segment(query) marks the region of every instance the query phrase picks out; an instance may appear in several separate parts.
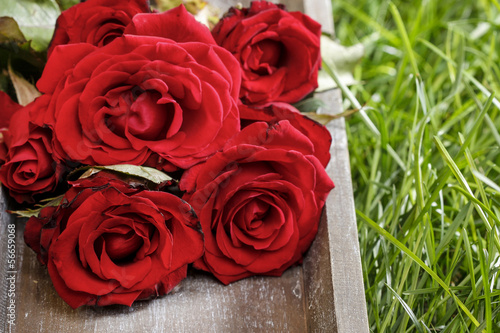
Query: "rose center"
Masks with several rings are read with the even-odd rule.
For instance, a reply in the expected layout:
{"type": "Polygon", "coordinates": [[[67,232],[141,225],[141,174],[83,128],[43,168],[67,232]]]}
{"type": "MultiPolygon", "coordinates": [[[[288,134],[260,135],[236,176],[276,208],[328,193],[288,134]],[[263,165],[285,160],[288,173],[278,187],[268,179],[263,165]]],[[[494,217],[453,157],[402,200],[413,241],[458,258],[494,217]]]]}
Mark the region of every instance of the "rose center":
{"type": "Polygon", "coordinates": [[[159,93],[152,91],[147,91],[133,90],[127,98],[121,98],[117,108],[122,112],[117,112],[118,114],[107,117],[107,125],[113,132],[123,137],[128,133],[139,139],[146,140],[156,140],[165,139],[173,118],[175,110],[175,106],[171,103],[160,104],[158,101],[160,97],[159,93]]]}
{"type": "Polygon", "coordinates": [[[118,37],[123,36],[123,31],[125,27],[129,22],[124,17],[122,20],[116,19],[110,19],[99,23],[100,28],[94,34],[90,34],[88,38],[92,37],[95,39],[86,41],[95,45],[99,45],[100,47],[104,46],[108,44],[118,37]]]}
{"type": "Polygon", "coordinates": [[[233,221],[238,228],[243,231],[250,234],[257,231],[262,225],[266,219],[267,215],[269,214],[270,206],[268,203],[258,199],[254,200],[251,200],[236,213],[233,221]]]}
{"type": "Polygon", "coordinates": [[[101,235],[105,245],[105,250],[111,260],[116,261],[122,260],[122,259],[133,256],[137,251],[143,244],[143,239],[134,232],[130,230],[127,234],[112,233],[108,233],[101,235]]]}
{"type": "Polygon", "coordinates": [[[277,68],[281,67],[284,61],[284,48],[283,43],[268,39],[266,39],[256,43],[253,47],[252,54],[253,60],[250,64],[250,68],[255,72],[260,75],[269,75],[275,72],[277,68]]]}

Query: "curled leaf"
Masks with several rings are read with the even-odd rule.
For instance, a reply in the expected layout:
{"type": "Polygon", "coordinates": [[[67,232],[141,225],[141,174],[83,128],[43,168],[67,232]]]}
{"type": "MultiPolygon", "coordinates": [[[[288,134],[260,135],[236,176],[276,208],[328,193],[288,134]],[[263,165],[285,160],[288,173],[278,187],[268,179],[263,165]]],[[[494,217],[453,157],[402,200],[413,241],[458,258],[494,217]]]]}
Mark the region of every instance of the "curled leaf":
{"type": "Polygon", "coordinates": [[[128,164],[118,164],[120,165],[100,166],[89,166],[80,168],[74,171],[70,176],[84,171],[84,173],[79,176],[79,179],[87,178],[103,170],[113,171],[127,175],[144,179],[155,184],[159,185],[169,181],[173,180],[170,176],[163,172],[159,170],[152,168],[143,166],[139,166],[128,164]]]}

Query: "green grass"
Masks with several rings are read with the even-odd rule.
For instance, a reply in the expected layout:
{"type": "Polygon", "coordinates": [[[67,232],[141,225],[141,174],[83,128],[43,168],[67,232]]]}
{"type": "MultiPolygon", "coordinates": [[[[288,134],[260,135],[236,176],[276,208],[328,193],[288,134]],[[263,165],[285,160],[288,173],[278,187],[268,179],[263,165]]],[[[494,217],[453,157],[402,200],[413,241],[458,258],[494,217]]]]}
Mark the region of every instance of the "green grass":
{"type": "Polygon", "coordinates": [[[444,0],[436,1],[332,0],[337,39],[346,46],[361,42],[366,48],[366,56],[356,69],[355,76],[360,83],[350,87],[351,98],[345,98],[345,109],[364,107],[365,115],[359,113],[346,119],[365,288],[370,329],[374,332],[500,332],[500,100],[500,63],[497,51],[500,47],[500,6],[497,0],[444,0]]]}

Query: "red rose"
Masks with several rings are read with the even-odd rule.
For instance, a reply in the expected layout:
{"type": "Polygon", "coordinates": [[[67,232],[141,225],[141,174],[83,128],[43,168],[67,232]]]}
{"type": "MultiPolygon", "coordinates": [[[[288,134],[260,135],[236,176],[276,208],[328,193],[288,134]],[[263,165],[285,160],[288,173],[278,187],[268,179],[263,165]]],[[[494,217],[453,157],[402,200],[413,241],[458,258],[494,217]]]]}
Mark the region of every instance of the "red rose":
{"type": "Polygon", "coordinates": [[[199,42],[209,44],[216,44],[214,39],[211,34],[210,30],[205,26],[197,21],[186,9],[183,5],[177,7],[163,13],[157,14],[138,14],[134,16],[131,22],[126,28],[124,32],[126,34],[161,37],[168,38],[178,42],[199,42]]]}
{"type": "Polygon", "coordinates": [[[217,43],[230,51],[239,61],[243,70],[240,97],[245,104],[263,104],[269,102],[284,102],[293,103],[297,102],[310,93],[317,87],[317,78],[318,70],[321,64],[320,45],[321,26],[315,21],[300,12],[287,12],[282,5],[276,5],[265,1],[251,2],[250,8],[237,9],[232,7],[224,18],[214,27],[212,33],[217,43]]]}
{"type": "Polygon", "coordinates": [[[25,201],[34,202],[33,195],[48,192],[55,190],[63,172],[64,168],[58,160],[54,160],[52,146],[52,133],[51,129],[42,125],[37,119],[47,106],[50,100],[49,96],[42,96],[25,107],[18,110],[11,118],[9,130],[3,133],[6,149],[5,162],[0,169],[0,182],[9,189],[10,194],[16,201],[21,202],[25,201]]]}
{"type": "MultiPolygon", "coordinates": [[[[37,84],[39,91],[53,95],[45,122],[54,126],[57,153],[61,157],[91,165],[131,164],[157,166],[167,161],[166,170],[184,169],[202,161],[220,149],[227,140],[239,131],[239,114],[237,103],[240,84],[240,72],[239,65],[229,52],[214,43],[207,43],[206,32],[199,34],[201,42],[178,42],[169,38],[126,35],[101,48],[97,48],[88,44],[73,44],[56,48],[49,59],[42,77],[37,84]]],[[[184,7],[161,14],[164,19],[157,21],[158,15],[143,16],[142,29],[148,16],[152,18],[152,32],[159,22],[164,25],[159,31],[175,30],[184,29],[175,18],[184,7]]],[[[196,29],[190,28],[190,40],[197,40],[196,31],[204,31],[201,26],[196,29]]],[[[199,24],[193,21],[182,21],[190,25],[199,24]]]]}
{"type": "Polygon", "coordinates": [[[25,233],[25,241],[38,255],[40,260],[47,265],[49,274],[57,292],[73,309],[83,305],[99,305],[122,304],[130,306],[134,301],[166,294],[187,275],[187,265],[201,256],[203,251],[203,241],[201,233],[196,230],[196,220],[189,205],[170,193],[144,190],[136,185],[132,187],[104,172],[100,172],[88,179],[72,182],[73,187],[66,193],[60,206],[44,208],[39,218],[33,217],[27,223],[25,233]]]}
{"type": "Polygon", "coordinates": [[[8,94],[2,91],[0,91],[0,105],[2,105],[2,112],[0,116],[0,130],[4,129],[9,127],[10,120],[13,114],[18,110],[22,108],[22,106],[12,100],[8,94]]]}
{"type": "Polygon", "coordinates": [[[195,267],[211,272],[221,281],[226,284],[253,275],[281,275],[285,269],[302,260],[302,255],[309,247],[317,232],[320,215],[329,191],[333,188],[333,184],[319,161],[313,156],[314,148],[309,139],[285,121],[281,121],[271,126],[263,122],[255,123],[245,128],[226,144],[222,152],[217,153],[204,163],[195,166],[184,173],[180,183],[181,189],[187,191],[183,198],[193,206],[200,220],[205,239],[205,255],[194,263],[195,267]]]}
{"type": "Polygon", "coordinates": [[[332,140],[331,135],[326,127],[303,115],[296,108],[289,104],[285,103],[271,103],[262,106],[254,107],[240,104],[239,108],[242,127],[245,127],[252,123],[259,121],[264,121],[271,124],[281,120],[288,120],[290,124],[310,139],[314,146],[314,154],[325,168],[330,160],[330,147],[332,140]]]}
{"type": "Polygon", "coordinates": [[[5,144],[5,140],[4,138],[8,129],[12,115],[18,110],[22,108],[22,106],[12,100],[8,94],[0,90],[0,105],[2,105],[2,113],[0,116],[0,165],[5,163],[7,152],[7,148],[5,144]]]}
{"type": "Polygon", "coordinates": [[[145,13],[150,12],[149,3],[147,0],[87,0],[87,1],[79,3],[64,11],[57,20],[56,25],[56,29],[47,54],[50,56],[56,46],[60,45],[78,43],[88,43],[100,47],[109,43],[114,39],[122,35],[125,28],[130,22],[132,17],[138,13],[145,13]]]}

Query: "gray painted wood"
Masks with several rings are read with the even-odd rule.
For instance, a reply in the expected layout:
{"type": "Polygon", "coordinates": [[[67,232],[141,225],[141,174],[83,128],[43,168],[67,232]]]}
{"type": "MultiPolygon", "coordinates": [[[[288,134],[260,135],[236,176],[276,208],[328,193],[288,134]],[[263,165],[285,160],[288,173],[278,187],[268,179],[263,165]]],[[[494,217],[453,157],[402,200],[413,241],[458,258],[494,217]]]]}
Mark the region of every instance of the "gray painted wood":
{"type": "MultiPolygon", "coordinates": [[[[321,242],[322,246],[329,246],[330,264],[330,270],[333,288],[333,295],[335,322],[338,332],[347,333],[368,332],[368,322],[359,246],[350,169],[348,146],[345,129],[345,121],[343,117],[330,122],[327,126],[332,135],[333,143],[331,149],[331,160],[326,170],[333,180],[336,186],[327,199],[323,218],[326,220],[327,233],[320,233],[319,237],[323,237],[328,240],[321,242]]],[[[322,93],[319,97],[328,105],[337,105],[340,109],[341,101],[341,95],[339,90],[322,93]]],[[[307,278],[312,274],[308,274],[308,261],[314,261],[314,256],[306,258],[305,265],[306,286],[314,285],[314,280],[307,284],[307,278]]],[[[318,332],[324,332],[319,326],[318,332]]],[[[332,110],[321,110],[326,113],[332,110]]],[[[319,324],[324,322],[320,319],[319,324]]]]}
{"type": "MultiPolygon", "coordinates": [[[[155,300],[138,302],[131,307],[119,306],[101,308],[87,307],[73,310],[62,301],[54,290],[46,269],[39,264],[34,253],[23,244],[22,233],[25,221],[17,220],[16,235],[16,325],[9,327],[7,315],[8,294],[9,284],[5,279],[10,275],[6,255],[8,234],[7,225],[15,220],[5,212],[7,200],[4,192],[0,190],[0,279],[0,332],[61,332],[239,332],[368,332],[368,325],[361,268],[344,119],[332,121],[328,126],[333,136],[332,159],[327,169],[336,186],[328,198],[326,207],[321,220],[318,234],[302,265],[290,269],[281,277],[252,277],[225,287],[207,274],[192,272],[173,293],[155,300]]],[[[330,0],[283,0],[289,10],[301,10],[322,23],[324,32],[333,33],[330,0]]],[[[320,95],[331,108],[323,112],[336,113],[341,111],[341,99],[339,91],[330,91],[320,95]]],[[[224,10],[237,1],[221,0],[210,2],[224,10]]],[[[240,1],[244,5],[248,5],[249,1],[240,1]]]]}

